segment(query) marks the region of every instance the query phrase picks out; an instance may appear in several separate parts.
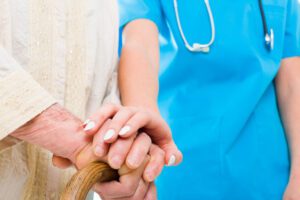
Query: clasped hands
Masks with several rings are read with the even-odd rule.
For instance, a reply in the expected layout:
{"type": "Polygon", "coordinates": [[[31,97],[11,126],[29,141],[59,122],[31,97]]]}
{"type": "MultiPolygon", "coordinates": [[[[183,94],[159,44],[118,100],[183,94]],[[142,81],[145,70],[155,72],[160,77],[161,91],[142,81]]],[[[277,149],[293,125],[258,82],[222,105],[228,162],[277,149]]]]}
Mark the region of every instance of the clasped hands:
{"type": "Polygon", "coordinates": [[[117,105],[105,105],[85,121],[82,125],[82,129],[86,135],[87,144],[76,150],[74,159],[65,158],[58,156],[53,156],[53,163],[58,167],[65,168],[73,164],[79,169],[91,162],[97,160],[105,161],[113,168],[118,170],[120,176],[120,180],[95,185],[94,189],[104,200],[113,199],[124,199],[137,200],[146,199],[153,200],[157,198],[155,186],[153,182],[161,172],[165,164],[170,166],[179,164],[182,159],[182,155],[176,146],[172,138],[171,132],[168,126],[159,114],[139,108],[131,107],[124,107],[117,105]]]}

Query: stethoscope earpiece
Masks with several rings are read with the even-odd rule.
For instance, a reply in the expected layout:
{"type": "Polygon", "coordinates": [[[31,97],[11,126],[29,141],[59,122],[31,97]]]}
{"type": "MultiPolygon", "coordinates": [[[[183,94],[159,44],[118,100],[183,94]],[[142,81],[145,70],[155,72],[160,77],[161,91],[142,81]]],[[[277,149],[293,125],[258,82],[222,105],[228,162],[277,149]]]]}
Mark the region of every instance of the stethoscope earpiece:
{"type": "MultiPolygon", "coordinates": [[[[207,14],[208,12],[211,28],[211,37],[210,41],[206,44],[195,43],[191,46],[186,38],[186,37],[182,28],[181,22],[180,19],[178,5],[177,0],[173,0],[175,12],[176,19],[180,34],[186,47],[189,51],[194,52],[209,53],[210,51],[210,45],[211,47],[215,40],[215,25],[214,18],[210,5],[209,0],[204,0],[206,6],[207,14]]],[[[274,33],[273,28],[269,30],[267,24],[264,10],[262,0],[258,0],[259,2],[259,6],[262,19],[265,39],[265,44],[268,50],[271,51],[274,49],[274,33]]]]}

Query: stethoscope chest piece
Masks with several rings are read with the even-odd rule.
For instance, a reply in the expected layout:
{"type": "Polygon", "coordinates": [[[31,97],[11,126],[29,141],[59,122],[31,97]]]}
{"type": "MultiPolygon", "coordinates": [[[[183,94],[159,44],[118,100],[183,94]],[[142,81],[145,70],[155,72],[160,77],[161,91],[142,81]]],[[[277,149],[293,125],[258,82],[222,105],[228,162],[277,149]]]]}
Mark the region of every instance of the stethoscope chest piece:
{"type": "Polygon", "coordinates": [[[215,40],[215,24],[214,19],[210,5],[209,0],[204,0],[205,6],[206,4],[206,9],[209,16],[209,19],[211,27],[211,38],[209,42],[205,44],[198,43],[194,43],[191,45],[188,41],[185,35],[182,27],[180,18],[179,13],[178,5],[177,0],[173,0],[177,24],[179,29],[180,34],[184,42],[185,46],[189,51],[194,52],[204,53],[208,53],[210,52],[210,48],[214,42],[215,40]]]}
{"type": "Polygon", "coordinates": [[[270,29],[269,34],[268,32],[265,36],[265,43],[268,49],[271,51],[274,49],[274,33],[273,29],[270,29]]]}
{"type": "MultiPolygon", "coordinates": [[[[207,14],[208,12],[211,28],[211,38],[209,42],[205,44],[198,43],[194,43],[191,45],[188,41],[184,33],[181,23],[178,6],[177,0],[173,0],[175,12],[176,19],[179,31],[184,43],[186,48],[190,51],[192,52],[209,53],[210,49],[213,44],[215,40],[215,36],[216,34],[214,17],[211,8],[209,1],[210,0],[204,0],[204,2],[206,6],[207,14]]],[[[260,12],[263,24],[263,28],[265,39],[264,37],[266,48],[271,52],[274,48],[274,32],[272,28],[268,29],[267,21],[266,19],[265,12],[264,12],[262,0],[258,0],[259,4],[260,12]]]]}
{"type": "Polygon", "coordinates": [[[190,51],[194,52],[209,53],[210,51],[210,46],[202,45],[198,43],[194,43],[192,47],[189,47],[187,45],[188,50],[190,48],[190,51]]]}

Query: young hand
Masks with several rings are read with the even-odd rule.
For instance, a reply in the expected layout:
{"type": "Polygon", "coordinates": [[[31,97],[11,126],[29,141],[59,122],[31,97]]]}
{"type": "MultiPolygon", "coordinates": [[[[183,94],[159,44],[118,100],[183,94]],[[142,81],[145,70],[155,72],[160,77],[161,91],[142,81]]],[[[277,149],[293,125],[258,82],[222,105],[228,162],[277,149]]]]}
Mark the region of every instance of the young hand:
{"type": "MultiPolygon", "coordinates": [[[[105,155],[110,144],[114,143],[118,138],[129,139],[138,135],[141,130],[149,135],[153,143],[155,144],[165,152],[165,164],[170,166],[179,164],[182,160],[182,153],[178,149],[176,145],[173,140],[170,128],[160,115],[156,113],[145,109],[133,107],[124,107],[117,105],[106,105],[101,108],[88,119],[85,123],[85,130],[87,134],[94,135],[108,118],[112,120],[109,126],[106,130],[104,135],[101,133],[96,134],[93,141],[94,150],[96,155],[101,156],[105,155]]],[[[128,165],[134,168],[135,164],[128,161],[128,165]]],[[[117,163],[111,162],[112,166],[117,165],[117,163]]]]}
{"type": "MultiPolygon", "coordinates": [[[[136,136],[138,137],[133,136],[129,138],[119,138],[115,143],[111,144],[109,148],[102,149],[101,151],[105,152],[103,156],[98,156],[94,154],[94,149],[92,144],[87,145],[77,156],[76,162],[73,164],[79,169],[83,167],[93,161],[97,160],[101,160],[108,163],[112,168],[119,169],[124,163],[132,169],[136,169],[141,166],[144,160],[148,155],[151,157],[143,173],[144,180],[148,182],[152,182],[161,172],[163,168],[164,164],[164,159],[165,155],[164,151],[160,149],[157,145],[152,144],[150,137],[146,133],[142,133],[136,136]]],[[[69,167],[72,163],[67,159],[62,158],[57,156],[53,156],[53,164],[58,167],[63,168],[69,167]]],[[[108,120],[99,130],[97,134],[95,134],[94,138],[94,142],[98,138],[103,138],[104,133],[110,125],[111,120],[108,120]]]]}

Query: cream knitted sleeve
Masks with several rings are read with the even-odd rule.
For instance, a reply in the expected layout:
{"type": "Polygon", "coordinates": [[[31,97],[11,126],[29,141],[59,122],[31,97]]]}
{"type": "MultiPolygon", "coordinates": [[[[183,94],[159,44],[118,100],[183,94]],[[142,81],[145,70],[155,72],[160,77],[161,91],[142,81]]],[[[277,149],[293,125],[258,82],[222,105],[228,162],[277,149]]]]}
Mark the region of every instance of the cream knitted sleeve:
{"type": "Polygon", "coordinates": [[[52,105],[56,102],[53,97],[34,80],[4,49],[0,47],[0,141],[12,132],[24,124],[32,119],[44,110],[52,105]]]}

